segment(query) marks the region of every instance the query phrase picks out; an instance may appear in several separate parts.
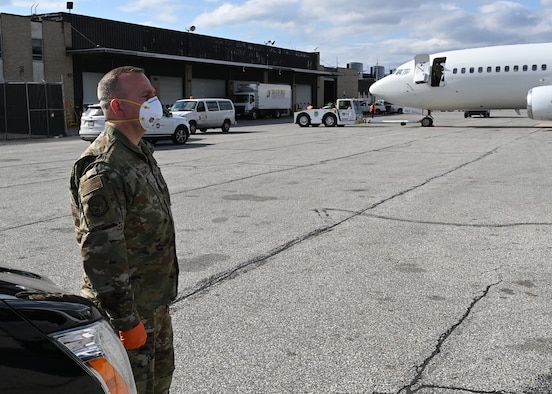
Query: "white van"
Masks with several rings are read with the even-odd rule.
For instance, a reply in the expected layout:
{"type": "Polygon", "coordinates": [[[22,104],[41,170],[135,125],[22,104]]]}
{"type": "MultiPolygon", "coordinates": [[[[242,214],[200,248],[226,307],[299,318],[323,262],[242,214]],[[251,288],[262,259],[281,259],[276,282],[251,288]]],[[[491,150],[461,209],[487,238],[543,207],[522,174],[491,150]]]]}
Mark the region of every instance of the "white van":
{"type": "Polygon", "coordinates": [[[172,115],[182,116],[186,118],[190,125],[190,133],[195,134],[197,128],[204,133],[208,128],[221,128],[223,132],[228,132],[231,125],[236,123],[235,118],[235,109],[232,101],[228,99],[216,98],[203,98],[201,99],[182,99],[175,102],[171,109],[172,115]]]}

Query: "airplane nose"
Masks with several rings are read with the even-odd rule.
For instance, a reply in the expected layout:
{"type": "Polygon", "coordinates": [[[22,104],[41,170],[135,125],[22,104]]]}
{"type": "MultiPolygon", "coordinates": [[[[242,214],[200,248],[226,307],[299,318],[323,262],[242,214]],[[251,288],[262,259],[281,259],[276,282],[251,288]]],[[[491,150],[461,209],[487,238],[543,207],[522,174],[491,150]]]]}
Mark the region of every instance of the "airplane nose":
{"type": "Polygon", "coordinates": [[[369,90],[370,94],[371,94],[375,96],[381,96],[385,95],[387,90],[385,87],[386,83],[385,82],[385,78],[382,79],[377,81],[370,86],[369,90]]]}

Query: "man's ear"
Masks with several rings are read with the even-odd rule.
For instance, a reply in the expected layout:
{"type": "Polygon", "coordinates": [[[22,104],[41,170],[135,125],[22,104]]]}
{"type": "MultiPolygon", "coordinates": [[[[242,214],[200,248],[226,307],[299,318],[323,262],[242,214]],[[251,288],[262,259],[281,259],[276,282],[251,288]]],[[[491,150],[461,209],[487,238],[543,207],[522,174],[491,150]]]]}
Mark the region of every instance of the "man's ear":
{"type": "Polygon", "coordinates": [[[112,113],[118,116],[122,116],[122,109],[119,100],[115,99],[112,99],[109,105],[112,113]]]}

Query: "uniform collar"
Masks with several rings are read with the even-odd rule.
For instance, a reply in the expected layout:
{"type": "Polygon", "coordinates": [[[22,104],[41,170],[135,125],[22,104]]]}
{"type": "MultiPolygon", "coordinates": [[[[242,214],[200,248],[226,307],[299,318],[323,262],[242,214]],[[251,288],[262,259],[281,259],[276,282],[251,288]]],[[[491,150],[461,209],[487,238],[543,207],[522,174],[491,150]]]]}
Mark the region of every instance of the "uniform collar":
{"type": "Polygon", "coordinates": [[[134,145],[124,134],[114,127],[106,123],[105,128],[105,132],[110,140],[114,140],[124,145],[129,149],[139,154],[144,155],[152,155],[154,150],[152,144],[149,143],[142,139],[138,146],[134,145]]]}

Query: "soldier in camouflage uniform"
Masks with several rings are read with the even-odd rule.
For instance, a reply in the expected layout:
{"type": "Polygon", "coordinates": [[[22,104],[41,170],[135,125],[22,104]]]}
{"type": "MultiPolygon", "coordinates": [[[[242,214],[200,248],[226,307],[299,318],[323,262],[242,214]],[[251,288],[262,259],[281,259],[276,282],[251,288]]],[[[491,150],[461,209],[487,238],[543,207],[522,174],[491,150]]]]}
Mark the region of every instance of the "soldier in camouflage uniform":
{"type": "Polygon", "coordinates": [[[142,108],[155,101],[155,90],[141,68],[122,67],[105,74],[98,86],[98,94],[106,120],[105,130],[85,151],[73,167],[70,183],[72,209],[77,240],[80,245],[84,271],[82,293],[86,297],[91,298],[108,316],[114,329],[118,331],[128,353],[139,393],[168,393],[174,368],[173,334],[168,305],[177,295],[178,266],[175,248],[175,233],[168,189],[153,154],[153,146],[141,139],[147,126],[144,117],[149,117],[142,108]]]}

